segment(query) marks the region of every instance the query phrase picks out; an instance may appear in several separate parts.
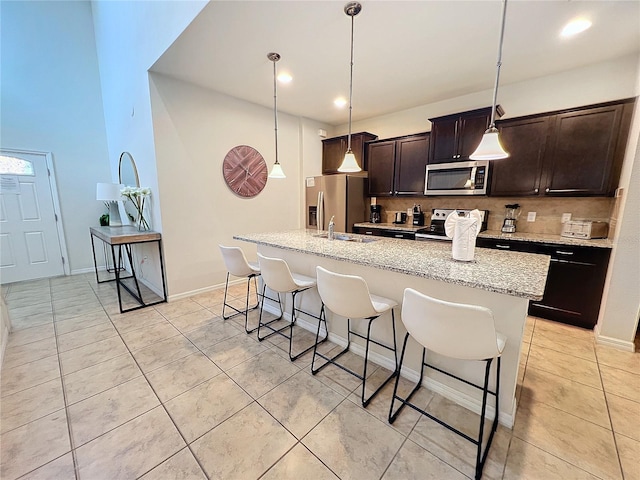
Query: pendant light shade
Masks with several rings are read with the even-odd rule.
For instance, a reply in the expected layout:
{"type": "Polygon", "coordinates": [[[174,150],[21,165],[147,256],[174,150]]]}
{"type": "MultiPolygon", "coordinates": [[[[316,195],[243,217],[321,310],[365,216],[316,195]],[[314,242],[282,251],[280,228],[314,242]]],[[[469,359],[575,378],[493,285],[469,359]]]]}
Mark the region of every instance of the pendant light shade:
{"type": "Polygon", "coordinates": [[[350,2],[345,5],[344,12],[351,17],[351,31],[350,54],[350,75],[349,102],[348,147],[342,163],[338,169],[339,172],[348,173],[359,172],[362,170],[357,161],[351,149],[352,106],[353,76],[353,56],[354,34],[354,17],[362,10],[362,5],[357,2],[350,2]]]}
{"type": "Polygon", "coordinates": [[[274,121],[275,143],[275,162],[267,178],[283,179],[286,178],[283,170],[278,160],[278,130],[277,107],[277,74],[276,63],[281,57],[278,53],[272,52],[267,54],[268,59],[273,62],[273,74],[274,96],[274,121]]]}
{"type": "Polygon", "coordinates": [[[271,171],[268,176],[268,178],[284,179],[286,176],[281,166],[277,161],[272,167],[271,171]]]}
{"type": "Polygon", "coordinates": [[[491,121],[489,127],[485,132],[478,148],[468,157],[472,160],[495,160],[507,158],[509,155],[502,146],[499,140],[499,134],[498,130],[495,126],[495,117],[500,70],[501,66],[502,50],[505,24],[507,0],[503,0],[501,23],[501,27],[499,39],[497,64],[496,69],[496,75],[494,87],[493,100],[491,115],[491,121]]]}
{"type": "Polygon", "coordinates": [[[352,151],[348,150],[344,158],[342,163],[338,169],[339,172],[346,173],[360,172],[361,169],[352,151]]]}
{"type": "Polygon", "coordinates": [[[507,158],[509,155],[504,149],[500,142],[498,129],[494,127],[487,130],[483,136],[481,141],[477,149],[469,158],[473,160],[494,160],[507,158]]]}

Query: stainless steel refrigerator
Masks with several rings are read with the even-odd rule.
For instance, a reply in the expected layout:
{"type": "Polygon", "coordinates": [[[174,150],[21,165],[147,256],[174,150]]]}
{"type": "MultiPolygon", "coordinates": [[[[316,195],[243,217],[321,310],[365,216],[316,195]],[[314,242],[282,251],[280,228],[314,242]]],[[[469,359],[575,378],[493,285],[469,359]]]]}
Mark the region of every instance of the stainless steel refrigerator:
{"type": "Polygon", "coordinates": [[[338,174],[306,178],[306,228],[328,230],[328,224],[333,215],[336,232],[352,232],[354,223],[366,222],[367,214],[367,200],[365,196],[366,184],[366,177],[353,175],[338,174]]]}

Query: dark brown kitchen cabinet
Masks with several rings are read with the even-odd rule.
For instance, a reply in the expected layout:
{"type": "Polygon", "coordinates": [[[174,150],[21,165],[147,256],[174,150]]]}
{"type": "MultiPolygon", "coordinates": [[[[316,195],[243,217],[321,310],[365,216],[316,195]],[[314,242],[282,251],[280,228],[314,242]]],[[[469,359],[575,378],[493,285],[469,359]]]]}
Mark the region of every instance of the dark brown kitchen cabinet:
{"type": "Polygon", "coordinates": [[[612,195],[617,187],[626,145],[632,109],[632,103],[614,103],[601,106],[596,106],[560,113],[555,116],[543,173],[545,186],[544,193],[550,195],[585,196],[590,195],[612,195]]]}
{"type": "MultiPolygon", "coordinates": [[[[323,140],[322,169],[322,174],[339,174],[338,169],[344,158],[348,144],[348,136],[344,136],[336,137],[323,140]]],[[[367,166],[365,163],[364,153],[365,143],[377,139],[376,135],[366,132],[359,132],[351,135],[351,147],[357,161],[363,170],[367,170],[367,166]]]]}
{"type": "Polygon", "coordinates": [[[539,243],[499,239],[489,239],[480,237],[475,241],[478,247],[517,251],[549,255],[551,260],[543,297],[541,301],[530,301],[528,310],[530,315],[591,329],[597,322],[611,250],[606,248],[539,243]]]}
{"type": "Polygon", "coordinates": [[[366,153],[368,172],[368,194],[371,196],[391,196],[394,192],[394,174],[396,147],[396,142],[392,140],[390,141],[385,141],[370,143],[366,146],[366,153]]]}
{"type": "MultiPolygon", "coordinates": [[[[429,119],[432,125],[430,143],[429,164],[463,161],[467,161],[479,144],[490,123],[492,107],[480,109],[429,119]]],[[[499,105],[496,112],[496,119],[504,113],[499,105]]]]}
{"type": "Polygon", "coordinates": [[[371,196],[411,195],[422,195],[424,191],[424,183],[425,171],[428,158],[429,136],[428,132],[386,140],[367,143],[365,156],[368,167],[369,188],[367,193],[371,196]]]}
{"type": "Polygon", "coordinates": [[[511,155],[507,159],[492,161],[490,196],[523,196],[536,195],[559,196],[612,196],[617,188],[629,130],[634,99],[627,99],[618,101],[541,114],[498,121],[497,125],[504,148],[511,155]]]}
{"type": "Polygon", "coordinates": [[[550,116],[537,116],[500,121],[498,125],[500,140],[504,148],[510,154],[508,158],[491,162],[491,179],[490,196],[521,196],[538,195],[540,191],[540,183],[547,137],[549,133],[550,116]]]}

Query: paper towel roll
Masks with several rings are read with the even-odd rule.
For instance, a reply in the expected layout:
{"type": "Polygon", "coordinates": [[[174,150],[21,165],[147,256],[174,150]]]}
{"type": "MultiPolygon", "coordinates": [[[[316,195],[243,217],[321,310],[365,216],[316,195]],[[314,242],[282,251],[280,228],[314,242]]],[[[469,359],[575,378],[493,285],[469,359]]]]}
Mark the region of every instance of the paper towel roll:
{"type": "Polygon", "coordinates": [[[477,234],[477,218],[459,217],[456,222],[452,243],[452,255],[455,260],[464,261],[473,261],[475,252],[475,242],[477,234]]]}

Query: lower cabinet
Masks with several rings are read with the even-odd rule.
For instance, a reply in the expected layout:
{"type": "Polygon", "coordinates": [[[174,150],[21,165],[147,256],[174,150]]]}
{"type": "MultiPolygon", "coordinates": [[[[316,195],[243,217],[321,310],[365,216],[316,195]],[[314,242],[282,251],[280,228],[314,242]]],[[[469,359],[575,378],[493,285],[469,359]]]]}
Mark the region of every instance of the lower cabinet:
{"type": "Polygon", "coordinates": [[[597,322],[611,250],[607,248],[573,246],[495,239],[478,238],[476,243],[478,247],[517,251],[550,255],[551,261],[543,298],[539,301],[530,301],[528,314],[585,328],[592,329],[597,322]]]}

